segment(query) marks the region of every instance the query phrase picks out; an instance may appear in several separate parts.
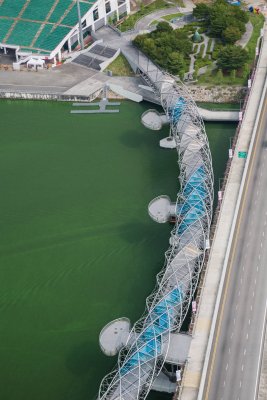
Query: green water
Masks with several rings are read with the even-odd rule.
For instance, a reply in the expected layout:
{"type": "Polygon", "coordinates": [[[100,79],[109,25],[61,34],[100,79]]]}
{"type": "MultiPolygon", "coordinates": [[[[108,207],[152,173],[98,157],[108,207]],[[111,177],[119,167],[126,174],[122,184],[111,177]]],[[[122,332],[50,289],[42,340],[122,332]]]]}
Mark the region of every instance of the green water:
{"type": "MultiPolygon", "coordinates": [[[[71,104],[46,102],[15,102],[1,101],[0,106],[1,125],[0,136],[0,180],[1,184],[0,211],[0,400],[93,400],[96,396],[100,381],[116,362],[116,358],[108,358],[101,353],[98,344],[98,336],[102,327],[112,319],[123,316],[136,320],[143,311],[146,297],[155,286],[155,275],[162,268],[171,226],[157,224],[149,219],[146,206],[153,197],[167,193],[174,199],[177,191],[177,152],[159,149],[158,141],[167,134],[167,128],[159,134],[145,129],[140,122],[140,115],[152,105],[123,102],[119,114],[82,116],[70,115],[71,104]]],[[[229,137],[233,136],[235,124],[208,124],[207,128],[213,154],[216,179],[222,176],[227,157],[229,137]]],[[[161,395],[151,394],[150,399],[161,399],[161,395]]]]}

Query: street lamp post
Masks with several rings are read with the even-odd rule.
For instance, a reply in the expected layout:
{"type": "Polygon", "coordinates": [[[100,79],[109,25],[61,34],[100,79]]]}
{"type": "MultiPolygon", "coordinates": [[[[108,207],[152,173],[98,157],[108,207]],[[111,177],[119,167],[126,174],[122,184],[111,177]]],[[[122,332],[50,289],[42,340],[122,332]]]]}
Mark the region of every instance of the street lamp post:
{"type": "Polygon", "coordinates": [[[77,9],[78,15],[79,31],[79,36],[81,48],[83,51],[84,47],[83,36],[82,28],[81,15],[80,6],[80,2],[81,1],[77,0],[77,9]]]}

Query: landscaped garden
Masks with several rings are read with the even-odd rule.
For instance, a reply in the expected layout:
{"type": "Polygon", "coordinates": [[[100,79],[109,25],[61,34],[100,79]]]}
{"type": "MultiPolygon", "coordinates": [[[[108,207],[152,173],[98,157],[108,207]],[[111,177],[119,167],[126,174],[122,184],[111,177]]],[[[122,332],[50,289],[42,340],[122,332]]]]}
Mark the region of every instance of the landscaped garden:
{"type": "Polygon", "coordinates": [[[244,84],[248,78],[255,56],[255,51],[260,32],[264,22],[264,18],[262,14],[257,15],[243,10],[239,7],[230,5],[224,0],[217,0],[211,5],[200,3],[194,9],[193,14],[196,20],[179,29],[173,30],[167,21],[175,17],[167,16],[166,22],[158,22],[156,30],[144,35],[138,35],[132,42],[157,64],[171,73],[182,77],[189,70],[190,56],[193,61],[192,78],[197,79],[198,83],[209,84],[244,84]],[[243,47],[236,45],[246,31],[246,25],[250,20],[253,30],[250,39],[247,44],[243,42],[243,47]],[[192,37],[198,32],[199,42],[193,45],[192,37]]]}

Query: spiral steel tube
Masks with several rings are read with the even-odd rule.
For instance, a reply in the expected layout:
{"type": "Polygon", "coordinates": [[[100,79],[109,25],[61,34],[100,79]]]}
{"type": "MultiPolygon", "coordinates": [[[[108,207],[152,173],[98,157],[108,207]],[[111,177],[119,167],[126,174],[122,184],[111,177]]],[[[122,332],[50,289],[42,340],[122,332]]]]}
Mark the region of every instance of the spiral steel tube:
{"type": "Polygon", "coordinates": [[[162,73],[155,83],[154,77],[148,76],[153,81],[153,87],[160,98],[162,106],[169,119],[171,135],[175,138],[178,154],[180,190],[177,197],[176,208],[177,223],[171,233],[170,246],[165,255],[165,266],[157,276],[156,288],[146,301],[146,309],[144,314],[134,325],[129,335],[126,345],[119,353],[117,367],[102,380],[99,392],[99,400],[116,400],[145,399],[154,380],[161,370],[167,353],[163,353],[163,345],[168,348],[171,332],[176,332],[180,329],[193,297],[204,260],[206,245],[209,235],[212,214],[213,198],[213,175],[211,155],[203,122],[198,112],[197,107],[182,84],[178,84],[171,76],[162,73]]]}

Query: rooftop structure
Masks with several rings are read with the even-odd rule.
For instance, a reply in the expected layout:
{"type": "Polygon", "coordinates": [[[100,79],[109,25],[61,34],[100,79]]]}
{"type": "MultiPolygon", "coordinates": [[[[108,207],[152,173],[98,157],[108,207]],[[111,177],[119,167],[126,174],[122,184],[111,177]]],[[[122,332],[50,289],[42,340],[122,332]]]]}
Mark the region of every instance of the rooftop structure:
{"type": "MultiPolygon", "coordinates": [[[[50,59],[56,56],[61,62],[61,51],[72,51],[79,44],[77,0],[0,0],[0,46],[5,49],[12,48],[19,52],[18,57],[27,54],[32,54],[44,56],[50,59]]],[[[129,0],[79,0],[80,5],[83,34],[84,38],[94,31],[107,23],[107,19],[115,15],[119,17],[129,12],[129,0]]]]}

